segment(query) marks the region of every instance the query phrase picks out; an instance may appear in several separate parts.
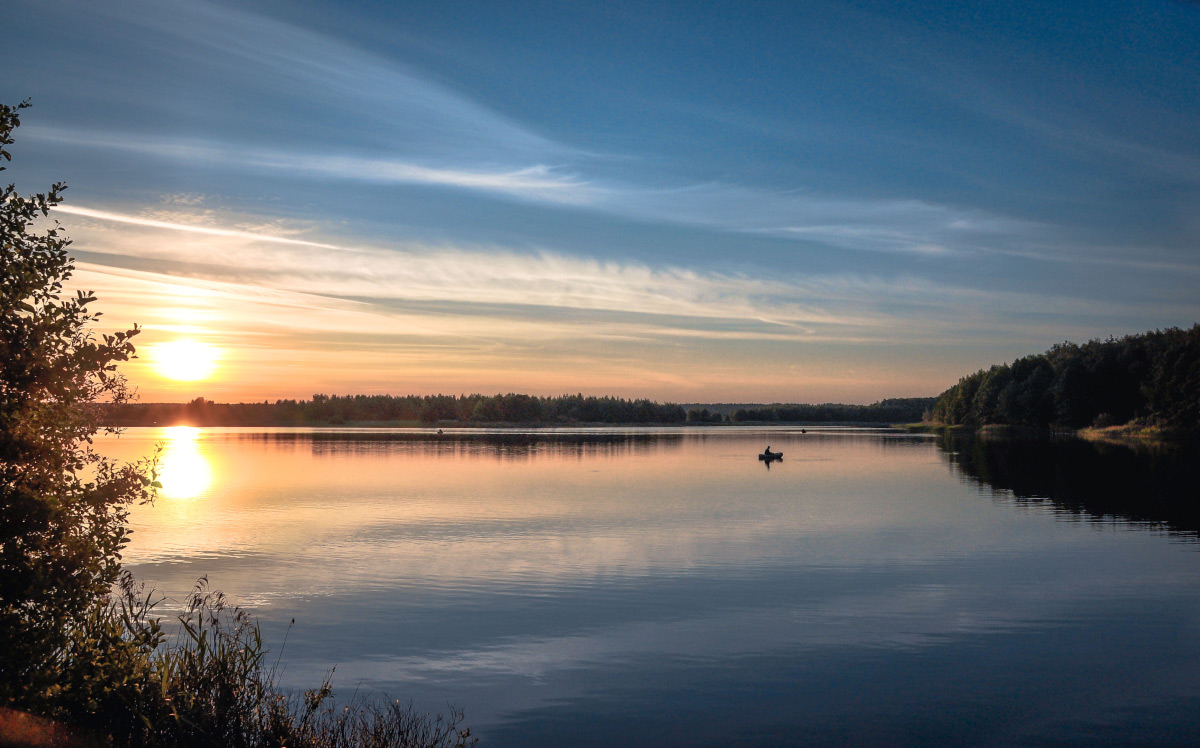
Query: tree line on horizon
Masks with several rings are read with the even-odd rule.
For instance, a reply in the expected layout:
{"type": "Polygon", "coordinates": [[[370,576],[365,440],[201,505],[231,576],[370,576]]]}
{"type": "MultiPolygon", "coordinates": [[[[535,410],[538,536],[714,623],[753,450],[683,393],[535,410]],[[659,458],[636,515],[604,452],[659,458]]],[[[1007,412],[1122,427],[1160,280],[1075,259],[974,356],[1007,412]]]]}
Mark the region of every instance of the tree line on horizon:
{"type": "Polygon", "coordinates": [[[430,425],[444,422],[529,424],[538,423],[684,423],[688,415],[680,405],[655,403],[647,399],[587,396],[581,394],[546,397],[510,393],[493,395],[336,395],[316,394],[309,400],[283,399],[258,403],[218,403],[199,397],[187,403],[126,403],[112,408],[113,421],[122,426],[185,424],[199,426],[294,426],[364,422],[417,422],[430,425]]]}
{"type": "Polygon", "coordinates": [[[1200,323],[1188,329],[1171,328],[1104,340],[1095,339],[1081,345],[1069,342],[1059,343],[1044,353],[1027,356],[969,374],[939,396],[927,420],[935,424],[977,426],[996,424],[1073,428],[1114,426],[1133,423],[1192,433],[1200,432],[1200,323]]]}
{"type": "Polygon", "coordinates": [[[742,408],[734,410],[729,418],[735,423],[760,422],[860,423],[910,423],[922,421],[926,417],[936,401],[934,397],[898,398],[885,399],[869,405],[827,403],[819,404],[778,404],[757,408],[742,408]]]}
{"type": "Polygon", "coordinates": [[[729,414],[642,399],[572,395],[551,397],[509,393],[494,395],[314,395],[311,400],[283,399],[253,403],[219,403],[200,397],[186,403],[126,403],[110,406],[108,420],[119,426],[185,425],[202,426],[295,426],[385,422],[505,424],[640,424],[828,422],[833,423],[892,423],[921,421],[936,398],[887,399],[870,405],[838,404],[776,404],[755,408],[739,408],[729,414]]]}

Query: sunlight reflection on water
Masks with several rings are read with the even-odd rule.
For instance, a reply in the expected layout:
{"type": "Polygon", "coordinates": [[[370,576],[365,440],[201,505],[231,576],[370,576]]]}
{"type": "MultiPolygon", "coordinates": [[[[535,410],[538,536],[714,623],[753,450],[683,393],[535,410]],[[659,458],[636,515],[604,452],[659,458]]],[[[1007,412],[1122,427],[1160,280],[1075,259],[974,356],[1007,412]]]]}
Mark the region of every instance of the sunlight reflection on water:
{"type": "Polygon", "coordinates": [[[158,479],[162,486],[159,493],[162,497],[177,500],[192,500],[204,494],[213,483],[213,471],[200,440],[201,429],[184,426],[177,426],[164,429],[165,440],[162,444],[162,451],[159,455],[158,479]]]}

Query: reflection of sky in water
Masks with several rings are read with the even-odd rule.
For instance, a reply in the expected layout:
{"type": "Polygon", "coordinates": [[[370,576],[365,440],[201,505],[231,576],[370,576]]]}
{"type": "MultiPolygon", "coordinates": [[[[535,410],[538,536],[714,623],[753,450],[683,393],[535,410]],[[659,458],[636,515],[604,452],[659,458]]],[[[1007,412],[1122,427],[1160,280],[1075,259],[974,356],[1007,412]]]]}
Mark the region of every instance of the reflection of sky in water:
{"type": "MultiPolygon", "coordinates": [[[[807,736],[816,744],[1008,743],[1080,735],[1098,744],[1129,739],[1130,715],[1154,714],[1166,732],[1200,737],[1193,713],[1200,702],[1200,563],[1194,549],[1155,534],[1058,520],[1054,511],[1017,511],[956,475],[928,438],[871,434],[755,432],[722,429],[627,436],[611,430],[582,436],[508,433],[495,440],[459,437],[213,432],[167,440],[164,454],[197,455],[210,468],[212,485],[192,499],[137,508],[128,560],[140,577],[181,598],[200,574],[255,611],[276,640],[289,618],[297,618],[285,656],[288,683],[304,686],[337,663],[337,684],[380,690],[433,707],[450,700],[462,706],[490,745],[609,744],[782,744],[807,736]],[[788,455],[768,472],[754,457],[767,442],[788,455]],[[758,737],[745,735],[746,719],[757,720],[758,737]]],[[[142,455],[163,432],[132,430],[108,451],[142,455]]]]}

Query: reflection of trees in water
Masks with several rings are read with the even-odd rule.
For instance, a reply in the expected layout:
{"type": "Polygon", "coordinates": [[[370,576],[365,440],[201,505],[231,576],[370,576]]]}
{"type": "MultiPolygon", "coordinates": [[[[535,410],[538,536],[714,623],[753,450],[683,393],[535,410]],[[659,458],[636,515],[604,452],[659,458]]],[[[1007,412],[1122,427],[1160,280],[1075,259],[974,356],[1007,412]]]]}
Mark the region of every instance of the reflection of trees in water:
{"type": "Polygon", "coordinates": [[[876,429],[821,428],[756,430],[721,427],[712,429],[623,431],[618,429],[593,431],[562,430],[450,431],[438,436],[431,431],[406,431],[375,429],[337,430],[291,430],[243,432],[223,434],[223,438],[269,444],[272,449],[310,450],[315,457],[341,454],[388,454],[422,456],[490,456],[499,459],[529,459],[536,456],[617,456],[676,450],[686,445],[748,441],[747,456],[752,460],[766,443],[795,450],[821,443],[870,445],[882,449],[927,448],[928,436],[876,429]]]}
{"type": "Polygon", "coordinates": [[[607,456],[646,453],[661,449],[678,449],[686,438],[681,434],[643,433],[557,433],[553,432],[479,433],[452,432],[441,435],[424,432],[317,432],[270,432],[239,435],[239,438],[267,443],[277,446],[304,444],[310,446],[313,456],[356,455],[466,456],[485,456],[503,460],[512,459],[531,459],[537,456],[564,457],[607,456]]]}
{"type": "Polygon", "coordinates": [[[938,444],[950,461],[965,477],[998,491],[1011,492],[1011,500],[1021,505],[1039,505],[1098,521],[1154,525],[1194,538],[1200,533],[1200,503],[1196,486],[1200,485],[1200,461],[1196,448],[1156,446],[1136,449],[1122,445],[1090,442],[1073,438],[1011,438],[970,435],[946,435],[938,438],[938,444]]]}

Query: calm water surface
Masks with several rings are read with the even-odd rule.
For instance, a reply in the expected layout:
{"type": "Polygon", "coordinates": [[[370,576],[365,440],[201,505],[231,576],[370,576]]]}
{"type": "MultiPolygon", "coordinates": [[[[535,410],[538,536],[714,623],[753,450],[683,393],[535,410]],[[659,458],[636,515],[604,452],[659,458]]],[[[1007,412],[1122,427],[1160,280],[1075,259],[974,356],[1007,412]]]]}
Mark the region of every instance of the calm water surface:
{"type": "Polygon", "coordinates": [[[1200,745],[1200,557],[1190,516],[1115,512],[1112,492],[1154,491],[1149,506],[1195,504],[1194,474],[1129,455],[1067,448],[940,444],[930,437],[848,430],[649,429],[486,434],[355,431],[131,429],[103,449],[125,457],[147,456],[161,442],[164,496],[133,514],[134,538],[126,559],[138,577],[180,600],[201,575],[256,614],[275,643],[295,618],[282,658],[287,686],[313,686],[334,665],[339,693],[379,692],[435,710],[452,701],[487,746],[1064,745],[1200,745]],[[754,457],[767,444],[787,455],[769,468],[754,457]]]}

